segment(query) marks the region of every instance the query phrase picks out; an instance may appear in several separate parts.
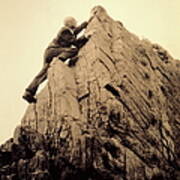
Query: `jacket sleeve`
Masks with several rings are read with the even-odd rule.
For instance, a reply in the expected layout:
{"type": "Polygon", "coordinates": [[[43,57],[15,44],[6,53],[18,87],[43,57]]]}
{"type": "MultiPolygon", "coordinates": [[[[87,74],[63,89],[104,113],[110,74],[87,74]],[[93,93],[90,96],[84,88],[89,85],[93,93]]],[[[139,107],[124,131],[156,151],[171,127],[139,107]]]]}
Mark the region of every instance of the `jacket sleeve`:
{"type": "Polygon", "coordinates": [[[88,40],[88,37],[87,39],[84,35],[82,36],[77,39],[76,40],[73,44],[78,48],[80,48],[84,45],[85,45],[88,40]]]}
{"type": "Polygon", "coordinates": [[[84,22],[79,26],[75,28],[74,33],[76,35],[80,33],[83,29],[87,27],[88,23],[86,20],[85,22],[84,22]]]}

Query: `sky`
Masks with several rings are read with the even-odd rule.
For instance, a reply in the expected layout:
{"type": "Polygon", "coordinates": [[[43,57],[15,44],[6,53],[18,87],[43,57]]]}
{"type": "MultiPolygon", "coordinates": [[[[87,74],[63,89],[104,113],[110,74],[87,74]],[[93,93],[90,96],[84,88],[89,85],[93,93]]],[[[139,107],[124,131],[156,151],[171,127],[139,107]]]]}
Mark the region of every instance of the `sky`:
{"type": "Polygon", "coordinates": [[[69,16],[73,16],[80,22],[90,19],[90,10],[96,5],[102,5],[111,17],[122,22],[127,29],[142,38],[149,39],[152,43],[157,43],[164,47],[176,59],[180,59],[180,0],[96,0],[0,0],[0,145],[13,136],[13,132],[16,126],[20,124],[22,118],[28,105],[21,97],[23,96],[24,90],[41,68],[43,63],[43,54],[50,41],[54,38],[62,25],[64,17],[69,16]]]}

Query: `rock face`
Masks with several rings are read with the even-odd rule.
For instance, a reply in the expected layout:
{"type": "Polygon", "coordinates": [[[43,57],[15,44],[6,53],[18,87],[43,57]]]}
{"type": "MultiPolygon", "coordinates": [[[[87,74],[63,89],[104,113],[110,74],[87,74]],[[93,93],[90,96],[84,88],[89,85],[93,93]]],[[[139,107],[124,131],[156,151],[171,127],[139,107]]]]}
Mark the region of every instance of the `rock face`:
{"type": "Polygon", "coordinates": [[[14,137],[1,146],[0,151],[0,180],[7,180],[13,179],[22,180],[95,180],[175,180],[180,179],[179,142],[180,130],[179,124],[180,114],[180,61],[173,59],[168,52],[158,45],[150,43],[148,40],[141,40],[133,34],[126,30],[119,21],[115,21],[109,17],[103,8],[98,6],[92,9],[93,16],[87,28],[87,31],[95,30],[94,34],[88,42],[79,52],[79,59],[76,65],[71,68],[57,59],[54,59],[49,70],[47,86],[38,94],[38,100],[36,104],[31,104],[28,108],[22,120],[21,126],[16,128],[14,137]]]}

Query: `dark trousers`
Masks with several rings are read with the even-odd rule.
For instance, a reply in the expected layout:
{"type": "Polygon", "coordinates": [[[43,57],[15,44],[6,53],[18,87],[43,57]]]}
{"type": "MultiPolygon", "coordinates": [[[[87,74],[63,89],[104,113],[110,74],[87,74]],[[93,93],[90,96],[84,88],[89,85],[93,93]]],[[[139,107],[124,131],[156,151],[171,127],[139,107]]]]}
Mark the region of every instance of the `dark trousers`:
{"type": "Polygon", "coordinates": [[[48,48],[45,50],[44,57],[44,62],[43,67],[39,73],[38,73],[30,84],[26,89],[26,91],[28,91],[33,95],[35,95],[38,88],[41,83],[47,79],[47,74],[49,66],[53,58],[58,56],[61,61],[62,59],[63,63],[66,59],[71,58],[77,55],[78,51],[78,49],[76,48],[63,48],[59,47],[61,48],[48,48]]]}

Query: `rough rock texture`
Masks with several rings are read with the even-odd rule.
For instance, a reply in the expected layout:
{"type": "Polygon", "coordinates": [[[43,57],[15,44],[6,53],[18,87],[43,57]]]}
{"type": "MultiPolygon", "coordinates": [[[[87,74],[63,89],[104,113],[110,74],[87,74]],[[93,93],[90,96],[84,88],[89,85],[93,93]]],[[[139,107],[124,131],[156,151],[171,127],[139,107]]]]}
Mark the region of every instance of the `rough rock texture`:
{"type": "Polygon", "coordinates": [[[0,180],[16,180],[72,180],[174,180],[180,179],[180,159],[179,161],[180,153],[178,148],[180,144],[180,125],[179,121],[180,117],[180,61],[173,59],[168,52],[158,45],[150,43],[148,40],[141,40],[133,34],[126,30],[119,21],[115,21],[109,17],[103,8],[98,6],[92,10],[93,16],[90,23],[86,31],[97,30],[89,41],[79,52],[80,59],[75,66],[70,68],[65,64],[56,59],[54,59],[49,70],[47,86],[38,94],[38,102],[29,106],[23,118],[21,127],[17,127],[15,131],[14,137],[1,146],[0,151],[0,180]]]}

